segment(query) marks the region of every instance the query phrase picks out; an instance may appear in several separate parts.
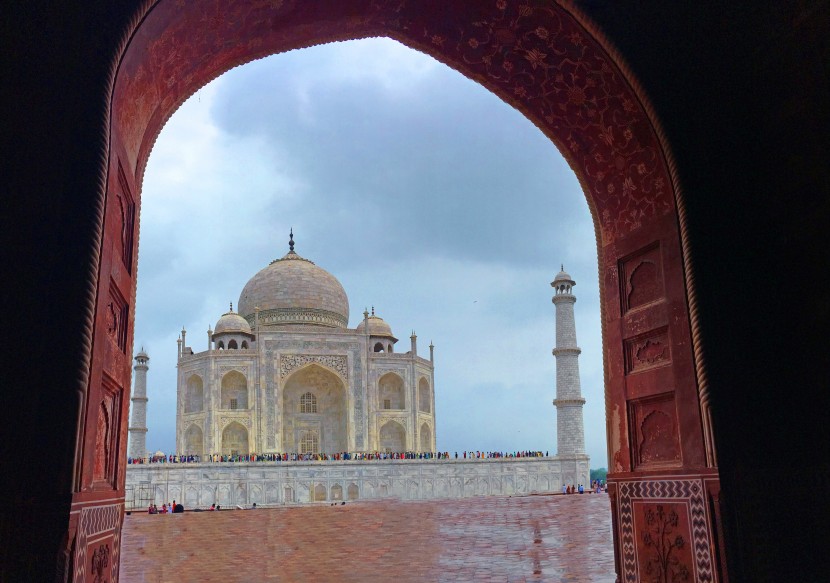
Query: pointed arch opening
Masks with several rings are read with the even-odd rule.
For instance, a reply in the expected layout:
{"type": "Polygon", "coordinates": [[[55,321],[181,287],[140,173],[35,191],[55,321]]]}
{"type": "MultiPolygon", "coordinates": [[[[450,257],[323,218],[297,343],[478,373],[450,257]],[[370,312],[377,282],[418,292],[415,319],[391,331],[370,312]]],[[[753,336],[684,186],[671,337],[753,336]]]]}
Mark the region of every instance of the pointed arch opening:
{"type": "Polygon", "coordinates": [[[379,408],[390,410],[401,410],[405,409],[406,398],[405,400],[404,380],[398,374],[391,372],[382,376],[378,381],[378,390],[379,408]]]}
{"type": "Polygon", "coordinates": [[[398,453],[406,451],[406,430],[399,422],[390,420],[382,426],[379,433],[380,449],[388,453],[398,453]]]}
{"type": "Polygon", "coordinates": [[[428,379],[422,377],[419,381],[418,388],[419,411],[428,413],[431,412],[432,404],[432,393],[428,379]]]}
{"type": "Polygon", "coordinates": [[[348,450],[348,425],[347,392],[345,384],[339,376],[330,370],[317,364],[311,364],[292,373],[285,382],[282,392],[282,405],[283,450],[307,453],[329,453],[342,452],[348,450]],[[310,440],[312,435],[316,437],[313,446],[310,440]]]}
{"type": "Polygon", "coordinates": [[[432,432],[429,425],[427,423],[423,423],[420,428],[420,450],[423,452],[429,452],[433,451],[432,442],[432,432]]]}
{"type": "Polygon", "coordinates": [[[201,457],[203,454],[203,445],[204,441],[202,428],[195,424],[191,424],[188,428],[185,434],[185,450],[183,453],[186,455],[195,455],[201,457]]]}
{"type": "MultiPolygon", "coordinates": [[[[198,8],[163,0],[148,4],[135,21],[143,30],[126,30],[131,41],[112,70],[115,74],[111,98],[101,101],[111,105],[108,148],[100,158],[126,167],[124,174],[138,201],[145,162],[160,128],[183,99],[218,74],[254,58],[315,43],[384,34],[431,55],[481,83],[524,114],[560,147],[582,182],[596,224],[602,292],[603,326],[617,342],[603,346],[608,371],[626,371],[626,351],[644,331],[631,326],[619,297],[626,296],[651,322],[661,316],[658,304],[672,308],[667,337],[675,341],[669,375],[674,373],[670,397],[680,434],[660,439],[676,439],[682,454],[674,475],[700,476],[703,467],[709,472],[709,484],[718,482],[706,386],[702,361],[694,358],[699,342],[696,320],[692,326],[690,311],[694,312],[694,280],[688,274],[686,220],[673,170],[673,162],[646,99],[629,73],[589,23],[565,3],[535,4],[495,2],[483,7],[451,2],[437,17],[417,4],[370,3],[354,11],[350,3],[321,1],[315,8],[327,17],[321,21],[301,9],[283,18],[273,18],[281,3],[251,4],[244,20],[215,21],[210,28],[201,24],[198,8]],[[626,295],[620,288],[619,271],[657,240],[661,254],[669,263],[659,301],[648,302],[647,287],[626,295]],[[492,23],[497,33],[483,44],[473,34],[481,22],[492,23]],[[203,48],[183,55],[174,53],[178,34],[203,48]],[[274,22],[264,31],[246,23],[274,22]],[[441,31],[427,37],[424,31],[441,31]]],[[[633,448],[640,436],[628,417],[647,414],[648,403],[631,396],[625,374],[608,374],[607,394],[610,477],[645,482],[649,476],[631,460],[637,459],[633,448]]],[[[122,249],[124,230],[113,224],[115,213],[103,213],[103,249],[122,249]]],[[[117,199],[101,191],[101,202],[117,199]]],[[[101,174],[117,174],[104,165],[101,174]]],[[[625,564],[638,565],[636,556],[625,564]]],[[[95,329],[106,330],[104,322],[95,329]]]]}
{"type": "Polygon", "coordinates": [[[184,406],[184,413],[190,413],[199,412],[203,410],[204,394],[203,382],[201,376],[194,374],[189,377],[186,384],[186,390],[184,406]]]}
{"type": "Polygon", "coordinates": [[[221,386],[221,399],[222,409],[236,410],[248,408],[248,390],[246,377],[241,372],[233,370],[229,372],[222,377],[221,386]]]}
{"type": "Polygon", "coordinates": [[[222,453],[225,455],[244,455],[249,453],[248,431],[245,426],[238,422],[232,422],[222,431],[222,453]]]}

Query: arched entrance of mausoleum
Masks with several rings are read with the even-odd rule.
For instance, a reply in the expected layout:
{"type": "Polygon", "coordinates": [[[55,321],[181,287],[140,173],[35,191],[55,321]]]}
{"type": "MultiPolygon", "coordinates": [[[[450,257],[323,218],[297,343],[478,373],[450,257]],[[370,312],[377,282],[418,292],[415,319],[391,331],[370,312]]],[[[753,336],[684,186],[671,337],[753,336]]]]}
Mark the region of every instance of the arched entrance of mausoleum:
{"type": "Polygon", "coordinates": [[[211,79],[233,67],[264,56],[314,44],[386,35],[432,56],[478,82],[523,113],[555,143],[580,179],[594,219],[599,257],[605,367],[609,468],[618,577],[632,581],[649,567],[646,517],[658,504],[683,516],[675,530],[696,552],[678,558],[697,581],[717,580],[725,567],[716,545],[719,522],[719,482],[695,310],[694,280],[689,269],[683,201],[656,118],[624,64],[577,9],[556,4],[407,2],[381,3],[322,0],[316,3],[219,1],[185,3],[163,0],[144,4],[112,65],[113,79],[106,127],[108,150],[101,153],[101,185],[97,221],[102,233],[96,259],[100,269],[90,270],[88,374],[76,457],[77,475],[66,548],[80,578],[91,552],[88,541],[89,513],[113,517],[95,543],[113,546],[112,575],[117,576],[119,534],[126,440],[117,440],[126,424],[130,380],[129,339],[134,302],[138,210],[144,169],[157,134],[179,104],[211,79]],[[118,448],[115,486],[106,488],[97,479],[102,453],[118,448]],[[114,412],[102,423],[102,411],[114,412]],[[111,425],[122,431],[101,430],[111,425]]]}
{"type": "Polygon", "coordinates": [[[292,373],[284,383],[282,394],[282,450],[287,452],[306,453],[333,453],[348,451],[348,414],[345,385],[337,374],[326,368],[315,364],[311,364],[292,373]]]}

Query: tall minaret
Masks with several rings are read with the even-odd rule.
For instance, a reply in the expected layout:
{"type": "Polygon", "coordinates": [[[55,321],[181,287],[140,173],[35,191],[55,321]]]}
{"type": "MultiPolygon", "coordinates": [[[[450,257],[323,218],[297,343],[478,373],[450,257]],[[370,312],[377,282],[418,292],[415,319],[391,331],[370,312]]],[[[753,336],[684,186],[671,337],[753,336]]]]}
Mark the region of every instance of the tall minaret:
{"type": "Polygon", "coordinates": [[[562,268],[550,285],[556,290],[552,300],[556,308],[556,347],[552,350],[556,360],[556,398],[553,403],[557,409],[557,447],[559,456],[585,455],[585,445],[583,415],[582,411],[585,400],[581,394],[578,358],[581,351],[577,346],[574,313],[574,304],[576,299],[572,292],[575,282],[562,268]]]}
{"type": "Polygon", "coordinates": [[[150,357],[144,352],[143,347],[135,357],[136,365],[134,366],[135,374],[135,381],[131,399],[132,403],[131,420],[129,428],[129,457],[136,458],[143,458],[147,455],[146,444],[146,407],[148,399],[146,395],[148,363],[150,357]]]}

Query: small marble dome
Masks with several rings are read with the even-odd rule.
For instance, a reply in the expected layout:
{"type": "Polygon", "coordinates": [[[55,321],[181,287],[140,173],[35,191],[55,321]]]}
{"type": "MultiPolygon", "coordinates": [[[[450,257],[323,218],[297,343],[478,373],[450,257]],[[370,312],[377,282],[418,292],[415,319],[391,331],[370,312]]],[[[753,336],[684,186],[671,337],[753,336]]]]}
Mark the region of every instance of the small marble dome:
{"type": "Polygon", "coordinates": [[[250,325],[245,318],[234,312],[231,304],[230,311],[222,315],[216,324],[214,334],[233,333],[243,333],[250,334],[252,333],[250,325]]]}
{"type": "Polygon", "coordinates": [[[556,282],[568,282],[572,284],[570,285],[575,285],[573,278],[568,273],[564,271],[564,267],[561,265],[561,270],[555,277],[551,285],[555,287],[556,282]]]}
{"type": "Polygon", "coordinates": [[[280,259],[274,261],[251,278],[242,290],[238,303],[239,313],[250,322],[254,322],[255,308],[259,308],[259,326],[300,325],[309,325],[344,328],[348,327],[349,303],[344,288],[335,277],[309,260],[302,257],[293,250],[294,245],[292,232],[289,252],[280,259]]]}
{"type": "MultiPolygon", "coordinates": [[[[383,319],[375,315],[373,310],[371,315],[368,318],[368,330],[370,335],[373,336],[394,337],[392,333],[391,328],[383,319]]],[[[356,328],[357,332],[364,332],[366,322],[365,320],[360,322],[356,328]]]]}

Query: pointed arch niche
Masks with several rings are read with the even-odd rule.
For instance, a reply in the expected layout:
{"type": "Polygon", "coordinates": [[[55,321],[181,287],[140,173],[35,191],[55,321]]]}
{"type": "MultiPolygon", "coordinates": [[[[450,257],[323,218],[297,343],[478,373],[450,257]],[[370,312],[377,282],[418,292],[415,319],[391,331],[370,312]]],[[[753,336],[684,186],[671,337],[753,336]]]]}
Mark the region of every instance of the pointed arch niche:
{"type": "Polygon", "coordinates": [[[202,378],[198,375],[194,374],[189,377],[186,384],[186,390],[184,406],[184,413],[190,413],[199,412],[203,410],[204,392],[202,378]]]}
{"type": "MultiPolygon", "coordinates": [[[[607,421],[609,477],[617,574],[621,580],[637,580],[648,567],[645,514],[656,502],[684,512],[690,503],[696,520],[677,525],[678,536],[694,543],[696,553],[682,556],[682,566],[696,580],[717,580],[725,570],[723,554],[711,551],[721,539],[717,510],[722,505],[703,357],[697,321],[695,285],[688,248],[685,210],[671,155],[655,115],[632,74],[594,25],[568,2],[384,2],[321,0],[314,2],[252,2],[237,0],[186,2],[163,0],[144,3],[125,30],[112,33],[124,40],[112,59],[102,134],[99,202],[92,215],[99,237],[93,263],[104,267],[90,271],[85,314],[89,340],[84,349],[91,363],[81,435],[89,436],[77,449],[76,499],[94,479],[96,415],[106,369],[128,380],[131,373],[129,360],[108,352],[92,352],[92,346],[104,346],[112,326],[112,307],[123,296],[124,312],[133,313],[137,253],[123,252],[137,244],[138,223],[126,222],[117,205],[129,195],[139,209],[143,173],[156,136],[178,106],[207,82],[233,67],[264,56],[322,43],[384,35],[428,54],[479,83],[519,111],[549,137],[567,159],[583,187],[595,225],[599,263],[607,421]],[[656,335],[670,347],[671,360],[660,367],[639,367],[640,344],[656,335]],[[642,442],[658,452],[670,446],[678,452],[674,460],[656,470],[636,451],[642,442]],[[668,419],[658,435],[646,421],[657,407],[668,419]],[[109,293],[111,281],[117,281],[121,292],[109,293]],[[226,14],[227,18],[205,18],[205,14],[226,14]]],[[[68,541],[87,536],[83,522],[70,521],[68,541]]],[[[124,497],[124,476],[119,472],[117,496],[124,497]]],[[[126,443],[119,444],[118,460],[126,456],[126,443]]],[[[118,421],[121,433],[127,429],[125,414],[118,421]]],[[[101,494],[100,505],[108,504],[112,494],[101,494]]],[[[118,547],[116,531],[106,541],[118,547]]]]}
{"type": "Polygon", "coordinates": [[[201,457],[203,454],[203,445],[204,441],[202,429],[197,424],[193,424],[188,427],[184,439],[185,445],[185,449],[183,453],[186,455],[196,455],[201,457]]]}
{"type": "Polygon", "coordinates": [[[241,409],[243,410],[248,408],[248,396],[247,379],[241,372],[233,370],[224,375],[221,382],[221,408],[233,410],[241,409]]]}
{"type": "Polygon", "coordinates": [[[380,429],[379,434],[379,440],[380,450],[389,453],[398,453],[406,451],[406,430],[399,422],[391,420],[385,423],[380,429]]]}
{"type": "Polygon", "coordinates": [[[390,372],[383,375],[378,381],[378,402],[379,409],[396,410],[402,410],[406,408],[406,402],[403,377],[393,372],[390,372]]]}
{"type": "Polygon", "coordinates": [[[315,364],[310,364],[293,372],[284,382],[282,393],[282,405],[283,451],[309,453],[329,453],[342,452],[348,450],[348,415],[346,387],[342,379],[328,368],[315,364]]]}
{"type": "Polygon", "coordinates": [[[223,429],[222,436],[222,455],[243,455],[249,453],[249,445],[248,432],[247,428],[240,423],[236,422],[232,422],[223,429]]]}
{"type": "Polygon", "coordinates": [[[419,405],[418,408],[420,412],[431,412],[432,398],[429,381],[423,377],[419,380],[418,387],[418,401],[419,405]]]}

